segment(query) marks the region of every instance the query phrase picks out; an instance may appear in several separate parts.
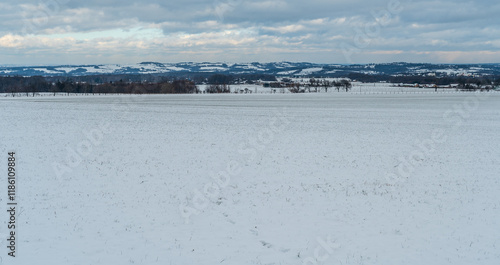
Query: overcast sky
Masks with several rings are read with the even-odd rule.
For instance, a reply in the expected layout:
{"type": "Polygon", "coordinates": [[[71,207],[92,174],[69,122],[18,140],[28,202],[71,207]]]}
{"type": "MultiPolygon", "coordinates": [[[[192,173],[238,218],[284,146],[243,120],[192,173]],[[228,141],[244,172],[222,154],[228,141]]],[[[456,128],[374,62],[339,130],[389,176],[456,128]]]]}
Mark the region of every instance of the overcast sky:
{"type": "Polygon", "coordinates": [[[13,64],[21,65],[137,63],[145,61],[168,62],[264,62],[281,61],[327,63],[427,62],[436,63],[500,63],[500,0],[478,0],[474,1],[448,0],[421,1],[417,0],[273,0],[186,0],[182,1],[148,0],[87,0],[83,1],[65,0],[3,0],[0,4],[0,65],[13,64]]]}

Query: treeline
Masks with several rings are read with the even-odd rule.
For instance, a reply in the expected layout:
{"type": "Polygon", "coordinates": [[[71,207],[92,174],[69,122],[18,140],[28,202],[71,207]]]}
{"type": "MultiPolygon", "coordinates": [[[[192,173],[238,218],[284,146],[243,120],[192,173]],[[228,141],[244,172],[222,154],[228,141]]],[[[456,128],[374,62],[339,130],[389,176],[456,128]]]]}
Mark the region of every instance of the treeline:
{"type": "Polygon", "coordinates": [[[60,77],[62,76],[44,77],[48,82],[55,82],[62,80],[70,79],[76,82],[81,82],[93,84],[100,84],[112,82],[117,82],[121,80],[129,82],[142,83],[146,82],[157,83],[167,81],[181,80],[185,79],[193,81],[198,85],[201,84],[252,84],[258,81],[276,81],[276,77],[274,75],[262,74],[225,74],[203,73],[173,73],[167,76],[156,74],[106,74],[83,76],[76,76],[65,78],[60,77]]]}
{"type": "Polygon", "coordinates": [[[192,93],[201,93],[197,86],[199,84],[208,84],[207,89],[203,92],[210,93],[230,93],[230,85],[235,84],[253,84],[259,81],[276,81],[276,77],[263,74],[249,74],[235,75],[213,74],[197,75],[193,77],[185,76],[170,76],[170,77],[154,75],[105,75],[77,76],[69,78],[36,76],[30,77],[13,76],[4,77],[0,76],[0,93],[31,93],[33,94],[45,92],[56,93],[75,93],[98,94],[118,93],[131,94],[169,94],[192,93]]]}
{"type": "Polygon", "coordinates": [[[466,76],[453,76],[443,77],[416,75],[395,76],[385,75],[372,75],[360,73],[350,73],[348,76],[349,79],[367,83],[385,82],[390,83],[401,84],[399,83],[408,84],[432,84],[440,86],[445,86],[453,84],[463,84],[464,86],[467,84],[483,85],[484,86],[496,85],[496,86],[500,85],[500,76],[484,76],[480,77],[466,76]]]}
{"type": "MultiPolygon", "coordinates": [[[[220,93],[231,93],[231,89],[230,85],[239,84],[253,84],[257,81],[276,81],[276,78],[277,77],[263,74],[243,75],[230,75],[218,74],[214,74],[206,78],[200,79],[196,79],[199,83],[208,84],[204,92],[209,94],[220,93]]],[[[248,90],[243,93],[248,93],[248,90]]]]}
{"type": "Polygon", "coordinates": [[[196,76],[192,78],[184,77],[170,77],[150,75],[104,75],[73,77],[66,79],[59,77],[43,77],[39,76],[27,77],[14,76],[10,77],[0,77],[0,93],[10,93],[14,94],[23,93],[35,95],[37,93],[64,93],[105,94],[113,93],[126,94],[167,94],[206,93],[231,93],[230,85],[239,84],[250,84],[261,82],[266,87],[271,88],[271,92],[283,93],[287,91],[294,93],[316,92],[327,91],[331,88],[341,91],[349,91],[352,87],[350,80],[354,80],[362,82],[378,82],[383,81],[396,84],[424,85],[429,84],[439,86],[448,86],[455,83],[458,89],[471,91],[476,90],[490,90],[500,86],[500,76],[468,77],[461,76],[455,77],[416,76],[402,76],[370,75],[359,73],[350,73],[347,79],[339,79],[332,81],[312,78],[307,81],[295,82],[287,78],[277,81],[276,77],[267,75],[234,75],[214,74],[203,76],[196,76]],[[205,91],[200,91],[197,86],[199,84],[207,85],[205,91]]]}
{"type": "Polygon", "coordinates": [[[20,93],[33,94],[45,92],[55,93],[107,94],[111,93],[130,94],[178,94],[201,93],[194,82],[189,80],[181,80],[150,82],[127,82],[123,81],[109,82],[97,84],[69,80],[50,82],[42,77],[0,77],[0,93],[11,93],[15,94],[20,93]]]}

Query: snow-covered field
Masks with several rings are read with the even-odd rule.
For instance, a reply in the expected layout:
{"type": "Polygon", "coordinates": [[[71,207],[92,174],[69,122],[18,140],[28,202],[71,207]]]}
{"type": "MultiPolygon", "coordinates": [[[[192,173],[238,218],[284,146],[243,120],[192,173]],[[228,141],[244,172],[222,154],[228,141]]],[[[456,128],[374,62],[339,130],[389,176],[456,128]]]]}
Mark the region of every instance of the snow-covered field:
{"type": "Polygon", "coordinates": [[[202,265],[227,264],[406,264],[500,264],[500,103],[500,93],[371,93],[336,93],[302,94],[97,96],[0,97],[0,152],[3,187],[0,191],[1,204],[7,208],[7,152],[15,150],[17,157],[17,258],[7,256],[7,212],[0,213],[1,239],[0,263],[29,265],[44,264],[184,264],[202,265]]]}

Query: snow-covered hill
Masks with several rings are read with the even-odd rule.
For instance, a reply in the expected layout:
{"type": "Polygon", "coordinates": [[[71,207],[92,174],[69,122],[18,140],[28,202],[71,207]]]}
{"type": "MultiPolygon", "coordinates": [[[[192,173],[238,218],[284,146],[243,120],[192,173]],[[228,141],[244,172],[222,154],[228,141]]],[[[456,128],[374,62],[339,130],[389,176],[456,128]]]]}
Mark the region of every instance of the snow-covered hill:
{"type": "Polygon", "coordinates": [[[177,63],[144,62],[139,64],[121,65],[112,64],[106,65],[73,65],[51,66],[0,66],[0,76],[80,76],[106,74],[144,74],[165,75],[205,73],[244,74],[267,74],[279,76],[315,76],[332,77],[345,76],[351,73],[394,75],[409,74],[448,76],[464,75],[468,76],[475,75],[500,74],[500,64],[472,65],[447,65],[425,64],[394,63],[386,64],[348,65],[282,62],[266,63],[239,63],[235,64],[221,63],[195,63],[191,62],[177,63]]]}

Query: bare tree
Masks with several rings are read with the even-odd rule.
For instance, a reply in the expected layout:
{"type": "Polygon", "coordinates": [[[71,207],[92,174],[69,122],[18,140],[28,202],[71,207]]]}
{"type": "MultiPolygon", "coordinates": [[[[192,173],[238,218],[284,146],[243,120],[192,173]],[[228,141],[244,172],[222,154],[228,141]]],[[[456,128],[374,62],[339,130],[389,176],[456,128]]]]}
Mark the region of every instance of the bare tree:
{"type": "Polygon", "coordinates": [[[299,83],[289,83],[288,86],[288,90],[292,93],[303,93],[306,91],[303,89],[301,89],[301,84],[299,83]]]}
{"type": "Polygon", "coordinates": [[[332,83],[331,82],[327,80],[323,80],[323,82],[321,84],[323,88],[324,88],[326,93],[328,92],[328,88],[332,86],[332,83]]]}
{"type": "Polygon", "coordinates": [[[342,87],[344,87],[345,91],[348,92],[352,87],[352,85],[350,81],[344,79],[342,80],[341,81],[342,87]]]}
{"type": "Polygon", "coordinates": [[[338,81],[335,81],[334,84],[335,87],[338,92],[340,92],[340,88],[342,87],[342,83],[338,81]]]}

